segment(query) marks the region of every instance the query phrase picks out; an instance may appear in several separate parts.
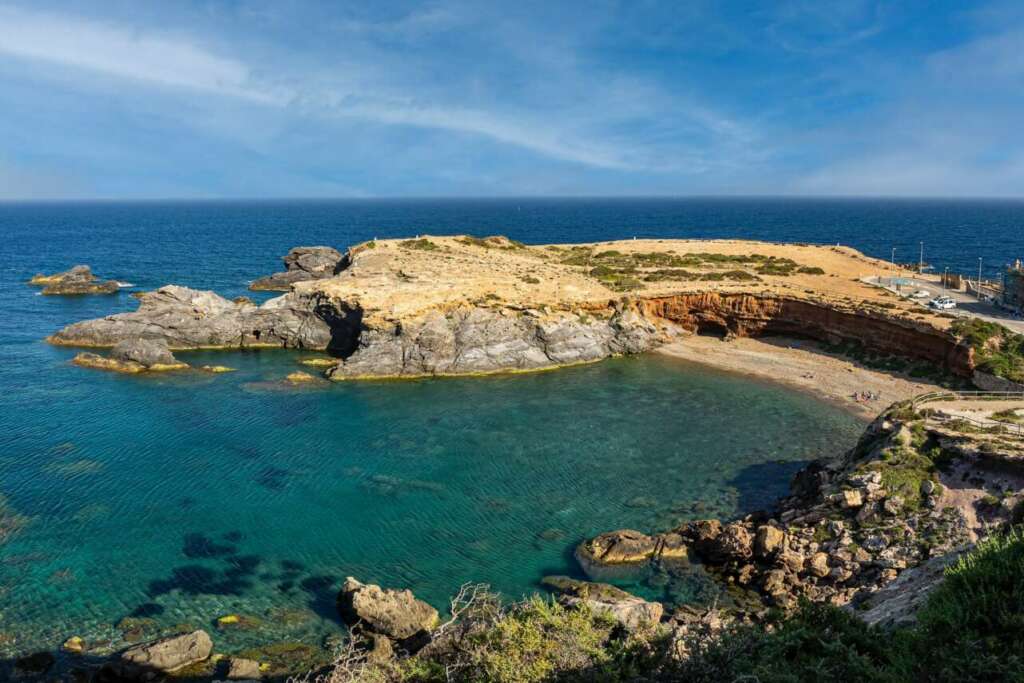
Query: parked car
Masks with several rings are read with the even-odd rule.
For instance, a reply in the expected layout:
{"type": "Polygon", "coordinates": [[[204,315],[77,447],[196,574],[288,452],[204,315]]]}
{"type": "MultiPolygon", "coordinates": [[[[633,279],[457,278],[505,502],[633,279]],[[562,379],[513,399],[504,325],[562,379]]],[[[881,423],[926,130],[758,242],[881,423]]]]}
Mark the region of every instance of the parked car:
{"type": "Polygon", "coordinates": [[[929,302],[929,306],[937,310],[946,310],[956,308],[956,302],[952,299],[948,297],[937,297],[929,302]]]}
{"type": "Polygon", "coordinates": [[[919,299],[927,299],[931,297],[931,293],[927,290],[923,289],[919,289],[908,295],[912,298],[919,299]]]}

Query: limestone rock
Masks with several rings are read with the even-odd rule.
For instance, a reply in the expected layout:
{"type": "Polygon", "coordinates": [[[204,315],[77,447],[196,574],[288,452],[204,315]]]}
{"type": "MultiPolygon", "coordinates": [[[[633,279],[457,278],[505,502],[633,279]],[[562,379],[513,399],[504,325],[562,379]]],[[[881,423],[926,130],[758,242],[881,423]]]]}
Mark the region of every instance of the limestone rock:
{"type": "Polygon", "coordinates": [[[210,656],[213,646],[210,636],[204,630],[197,630],[192,632],[165,638],[133,647],[123,652],[120,658],[122,663],[144,670],[152,670],[168,672],[205,660],[210,656]]]}
{"type": "Polygon", "coordinates": [[[188,365],[177,360],[162,340],[132,339],[120,342],[114,346],[109,356],[103,356],[88,352],[78,353],[72,362],[76,365],[131,374],[149,371],[153,372],[186,369],[188,365]]]}
{"type": "Polygon", "coordinates": [[[386,636],[397,641],[406,641],[429,633],[438,623],[438,611],[428,604],[415,598],[411,591],[387,589],[371,584],[364,584],[349,576],[344,583],[338,597],[338,607],[343,620],[350,625],[359,624],[369,631],[386,636]]]}
{"type": "Polygon", "coordinates": [[[564,599],[564,603],[569,606],[584,604],[595,613],[608,615],[627,630],[633,631],[659,622],[663,614],[663,606],[659,603],[646,601],[638,597],[630,595],[625,598],[610,600],[604,600],[592,598],[577,598],[571,597],[564,599]]]}
{"type": "Polygon", "coordinates": [[[70,295],[109,294],[116,293],[119,289],[119,284],[115,281],[100,281],[91,271],[88,265],[77,265],[66,271],[51,275],[38,274],[30,280],[30,284],[43,286],[42,294],[47,295],[70,295]]]}
{"type": "Polygon", "coordinates": [[[155,366],[167,366],[180,364],[165,344],[161,341],[142,339],[133,339],[120,342],[113,347],[110,353],[111,358],[124,362],[135,362],[147,368],[155,366]]]}
{"type": "Polygon", "coordinates": [[[250,290],[289,291],[294,283],[331,277],[343,266],[344,256],[334,248],[323,246],[294,247],[282,259],[287,270],[254,281],[250,286],[250,290]]]}
{"type": "Polygon", "coordinates": [[[543,585],[563,593],[562,603],[571,606],[585,605],[596,613],[607,614],[628,630],[635,630],[643,626],[660,622],[664,607],[659,603],[646,601],[610,584],[582,581],[563,576],[547,576],[542,581],[543,585]]]}
{"type": "Polygon", "coordinates": [[[617,531],[608,532],[583,542],[577,547],[576,554],[577,559],[585,566],[589,564],[617,564],[643,562],[654,556],[658,546],[657,539],[635,530],[625,529],[617,531]]]}
{"type": "Polygon", "coordinates": [[[763,525],[758,527],[754,542],[754,553],[757,558],[763,560],[768,560],[777,555],[783,547],[785,539],[785,533],[777,527],[769,525],[763,525]]]}
{"type": "Polygon", "coordinates": [[[808,559],[806,569],[812,575],[821,578],[829,575],[828,555],[823,552],[817,552],[808,559]]]}
{"type": "Polygon", "coordinates": [[[229,680],[256,680],[261,679],[262,675],[259,662],[249,659],[233,657],[229,661],[228,669],[226,675],[229,680]]]}
{"type": "Polygon", "coordinates": [[[413,376],[482,373],[516,370],[529,370],[599,360],[618,353],[633,353],[652,348],[658,343],[655,327],[638,316],[619,314],[608,320],[562,311],[539,319],[528,312],[478,306],[462,306],[450,311],[433,311],[417,319],[376,326],[361,331],[354,351],[326,373],[330,378],[339,379],[379,376],[413,376]]]}
{"type": "Polygon", "coordinates": [[[843,507],[849,509],[858,508],[863,505],[863,501],[861,493],[857,490],[848,489],[841,492],[841,503],[843,507]]]}
{"type": "Polygon", "coordinates": [[[753,539],[746,527],[739,523],[732,523],[725,526],[720,534],[716,536],[714,540],[709,542],[704,552],[710,561],[716,562],[735,561],[749,559],[752,554],[753,539]]]}
{"type": "Polygon", "coordinates": [[[208,291],[200,291],[169,284],[155,291],[142,294],[136,311],[70,324],[47,339],[52,343],[73,346],[111,347],[123,341],[139,339],[161,341],[171,350],[207,348],[288,347],[324,350],[336,340],[325,317],[330,315],[314,297],[293,292],[272,299],[259,306],[248,303],[235,303],[208,291]]]}

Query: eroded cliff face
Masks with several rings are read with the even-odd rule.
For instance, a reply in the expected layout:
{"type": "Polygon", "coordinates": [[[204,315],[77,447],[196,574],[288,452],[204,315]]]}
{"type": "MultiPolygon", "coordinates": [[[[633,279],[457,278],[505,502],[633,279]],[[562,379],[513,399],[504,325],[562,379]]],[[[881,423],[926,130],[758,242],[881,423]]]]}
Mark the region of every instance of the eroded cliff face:
{"type": "Polygon", "coordinates": [[[962,376],[969,377],[973,369],[973,355],[970,348],[960,344],[947,332],[928,324],[889,315],[879,308],[846,308],[834,303],[824,303],[778,296],[742,293],[732,294],[705,292],[643,299],[640,307],[648,319],[669,321],[691,332],[715,331],[742,337],[753,337],[770,334],[806,337],[831,343],[854,341],[873,351],[929,361],[962,376]]]}
{"type": "Polygon", "coordinates": [[[533,370],[599,360],[613,355],[644,352],[660,343],[665,333],[642,316],[634,305],[620,302],[615,307],[592,314],[581,312],[549,312],[466,306],[447,311],[436,311],[412,321],[374,323],[369,327],[348,330],[354,349],[326,374],[333,379],[388,376],[397,377],[486,373],[533,370]]]}

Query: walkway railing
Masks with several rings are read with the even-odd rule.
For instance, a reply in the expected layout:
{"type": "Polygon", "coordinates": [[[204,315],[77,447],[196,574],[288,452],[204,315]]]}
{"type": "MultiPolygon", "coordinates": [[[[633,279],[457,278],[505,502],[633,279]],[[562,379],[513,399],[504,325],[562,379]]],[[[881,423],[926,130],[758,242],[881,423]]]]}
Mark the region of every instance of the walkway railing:
{"type": "MultiPolygon", "coordinates": [[[[1024,404],[1024,392],[1004,391],[936,391],[916,396],[912,400],[912,406],[915,411],[921,406],[930,403],[946,401],[974,401],[1020,400],[1024,404]]],[[[1024,438],[1024,424],[988,419],[980,420],[966,416],[931,413],[925,416],[925,421],[933,421],[941,424],[956,423],[965,423],[985,433],[1005,435],[1017,438],[1024,438]]]]}

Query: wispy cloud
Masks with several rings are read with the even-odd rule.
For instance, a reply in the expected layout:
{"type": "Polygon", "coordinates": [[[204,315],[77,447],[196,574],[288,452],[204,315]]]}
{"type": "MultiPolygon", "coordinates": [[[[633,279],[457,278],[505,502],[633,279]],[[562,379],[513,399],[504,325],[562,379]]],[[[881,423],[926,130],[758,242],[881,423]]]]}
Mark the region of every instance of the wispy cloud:
{"type": "Polygon", "coordinates": [[[249,67],[238,61],[220,57],[190,42],[147,32],[127,29],[118,25],[45,13],[30,12],[11,7],[0,7],[0,53],[134,80],[144,83],[203,91],[270,104],[281,104],[281,97],[261,87],[254,87],[249,67]]]}
{"type": "MultiPolygon", "coordinates": [[[[696,172],[714,162],[703,149],[674,149],[672,154],[659,154],[657,149],[599,130],[617,124],[622,116],[635,119],[638,100],[613,102],[606,96],[608,83],[589,82],[592,92],[577,110],[565,111],[556,106],[542,106],[543,113],[516,113],[517,106],[503,106],[499,109],[468,106],[439,96],[446,88],[416,87],[413,74],[397,82],[404,87],[396,91],[394,72],[381,79],[381,65],[364,62],[344,65],[355,73],[340,91],[335,84],[322,84],[301,74],[275,71],[271,65],[255,66],[236,58],[220,55],[187,37],[65,15],[0,7],[0,54],[131,80],[143,85],[187,89],[275,108],[287,108],[315,117],[337,117],[366,120],[378,124],[427,128],[474,136],[528,150],[554,160],[597,168],[625,171],[668,172],[684,167],[696,172]]],[[[438,4],[386,23],[344,22],[342,28],[372,41],[386,35],[387,41],[420,36],[472,21],[448,6],[438,4]]],[[[707,136],[746,143],[751,135],[740,125],[702,105],[686,105],[677,101],[673,109],[681,127],[699,128],[707,136]]],[[[567,83],[578,80],[580,73],[563,76],[567,83]]],[[[521,42],[519,37],[506,36],[510,44],[521,42]]],[[[563,64],[574,61],[565,54],[563,64]]]]}

